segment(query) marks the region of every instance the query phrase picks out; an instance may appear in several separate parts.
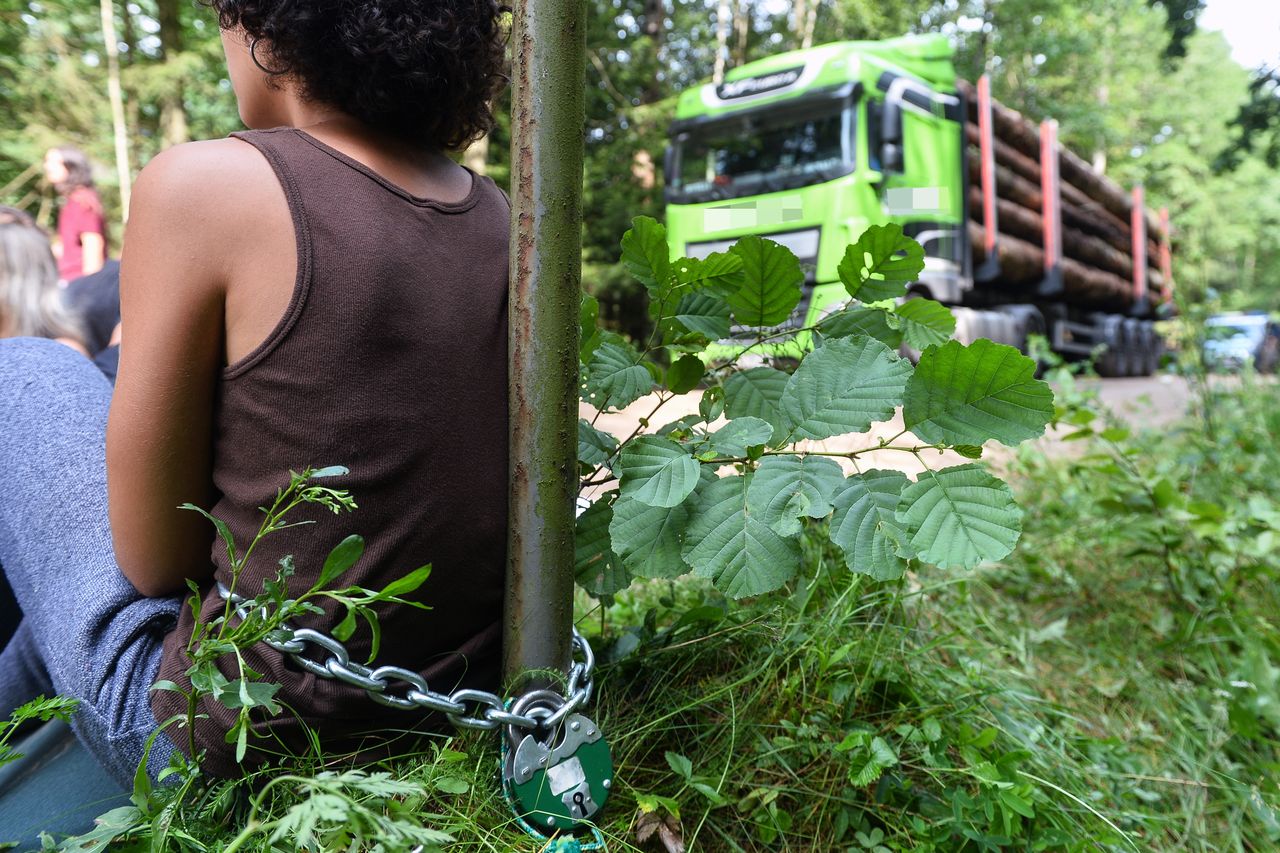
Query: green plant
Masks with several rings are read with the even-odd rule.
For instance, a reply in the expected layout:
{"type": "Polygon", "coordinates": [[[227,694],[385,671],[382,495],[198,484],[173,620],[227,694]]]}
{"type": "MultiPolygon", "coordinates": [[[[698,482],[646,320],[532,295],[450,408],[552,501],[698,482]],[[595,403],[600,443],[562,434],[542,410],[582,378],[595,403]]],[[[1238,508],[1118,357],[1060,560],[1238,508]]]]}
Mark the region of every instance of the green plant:
{"type": "Polygon", "coordinates": [[[378,653],[380,632],[372,604],[389,603],[426,609],[425,605],[400,597],[418,588],[429,576],[430,566],[421,567],[377,592],[356,586],[330,590],[330,585],[355,564],[364,551],[364,538],[354,534],[341,541],[329,553],[314,581],[301,593],[291,592],[288,585],[296,573],[292,555],[282,559],[274,580],[265,581],[263,590],[249,595],[239,587],[241,577],[259,543],[275,532],[309,522],[291,522],[289,514],[303,504],[317,504],[336,514],[354,510],[357,504],[347,491],[311,482],[347,473],[342,466],[333,466],[290,473],[289,483],[279,490],[270,508],[263,508],[264,519],[254,537],[241,553],[227,525],[196,505],[184,504],[182,508],[200,513],[212,522],[226,550],[231,578],[222,614],[208,623],[199,619],[203,594],[195,581],[187,581],[193,592],[188,604],[194,616],[194,628],[186,649],[191,665],[186,672],[193,689],[187,690],[172,682],[158,682],[152,689],[177,691],[187,699],[187,714],[177,722],[187,729],[190,756],[197,757],[194,729],[200,697],[209,696],[237,713],[237,721],[226,734],[226,742],[236,744],[236,761],[244,761],[253,711],[260,708],[273,715],[281,712],[273,697],[280,686],[267,682],[245,665],[241,650],[259,644],[299,615],[325,613],[315,601],[327,599],[345,610],[345,615],[332,632],[339,641],[349,640],[360,617],[373,633],[370,660],[378,653]],[[233,657],[238,677],[229,680],[218,666],[219,659],[233,657]]]}
{"type": "MultiPolygon", "coordinates": [[[[196,620],[188,647],[190,690],[163,680],[151,689],[176,691],[187,699],[187,712],[163,723],[152,736],[134,779],[133,803],[99,816],[94,832],[62,842],[61,850],[102,850],[116,840],[146,841],[151,849],[205,849],[200,840],[181,827],[180,815],[198,820],[208,814],[213,791],[233,797],[222,810],[241,800],[234,783],[218,783],[201,775],[194,732],[200,700],[210,698],[237,712],[236,721],[224,737],[236,746],[236,762],[246,758],[252,713],[280,714],[275,695],[279,688],[246,665],[242,651],[280,632],[296,616],[326,612],[317,602],[326,601],[345,613],[332,632],[342,642],[351,637],[362,619],[373,635],[370,661],[377,653],[380,633],[374,604],[395,604],[426,609],[424,604],[401,597],[418,589],[431,572],[426,565],[376,591],[357,586],[330,588],[364,553],[364,538],[354,534],[342,540],[328,554],[314,580],[301,592],[289,588],[296,571],[292,555],[281,559],[274,579],[266,580],[261,591],[244,590],[240,581],[260,542],[275,532],[309,522],[293,522],[289,515],[303,504],[321,505],[335,514],[355,510],[356,502],[346,490],[330,488],[317,481],[347,473],[341,465],[289,473],[289,482],[277,492],[252,540],[241,550],[227,525],[196,505],[182,505],[209,518],[226,550],[231,575],[224,610],[209,622],[199,619],[203,594],[193,581],[188,604],[196,620]],[[174,784],[156,789],[146,771],[152,742],[170,724],[186,730],[190,759],[176,751],[160,778],[174,777],[174,784]],[[229,657],[237,677],[227,678],[218,665],[229,657]]],[[[411,795],[426,799],[422,786],[392,779],[386,773],[353,771],[275,776],[252,797],[243,828],[225,849],[239,850],[254,836],[267,836],[269,846],[287,835],[301,848],[317,843],[330,850],[340,837],[343,847],[374,840],[385,850],[403,850],[448,840],[447,834],[421,825],[402,804],[411,795]],[[292,785],[304,798],[270,821],[258,818],[259,811],[279,787],[292,785]]],[[[63,699],[32,706],[27,716],[70,713],[63,699]]],[[[321,757],[318,746],[315,756],[297,756],[301,767],[321,757]]],[[[0,730],[1,751],[11,729],[0,730]]]]}
{"type": "Polygon", "coordinates": [[[64,697],[56,697],[48,698],[40,696],[20,706],[12,712],[8,719],[0,722],[0,767],[19,759],[22,755],[14,751],[10,742],[17,731],[26,723],[33,721],[45,722],[55,719],[67,720],[74,712],[78,704],[75,700],[64,697]]]}
{"type": "Polygon", "coordinates": [[[1041,434],[1053,413],[1053,392],[1034,376],[1035,364],[1014,349],[982,339],[966,346],[949,340],[955,322],[948,309],[925,298],[896,303],[923,268],[923,250],[895,225],[871,227],[847,252],[838,270],[852,301],[813,328],[791,328],[786,323],[800,301],[803,274],[791,251],[765,238],[744,237],[723,253],[672,262],[662,225],[639,216],[622,240],[622,263],[648,291],[653,332],[643,350],[596,326],[596,304],[585,297],[582,312],[582,398],[601,413],[619,410],[653,392],[655,403],[636,431],[621,442],[584,418],[579,424],[579,460],[585,489],[617,484],[579,517],[576,540],[578,580],[595,595],[616,594],[637,577],[672,578],[692,571],[736,599],[770,592],[793,580],[801,564],[798,537],[805,521],[831,517],[830,534],[852,570],[884,579],[898,577],[914,561],[944,567],[969,567],[1010,554],[1020,532],[1021,515],[1007,486],[977,462],[934,471],[924,454],[948,449],[977,460],[986,441],[1014,444],[1041,434]],[[905,426],[895,435],[847,452],[828,452],[806,443],[862,432],[893,417],[900,406],[905,426]],[[769,366],[744,367],[744,357],[806,343],[814,346],[791,375],[769,366]],[[926,470],[914,481],[899,473],[862,467],[867,458],[888,453],[910,453],[926,470]],[[652,420],[669,401],[702,388],[696,412],[654,430],[652,420]],[[733,326],[752,330],[751,342],[720,360],[711,344],[728,336],[733,326]],[[916,366],[895,351],[903,344],[923,350],[916,366]]]}

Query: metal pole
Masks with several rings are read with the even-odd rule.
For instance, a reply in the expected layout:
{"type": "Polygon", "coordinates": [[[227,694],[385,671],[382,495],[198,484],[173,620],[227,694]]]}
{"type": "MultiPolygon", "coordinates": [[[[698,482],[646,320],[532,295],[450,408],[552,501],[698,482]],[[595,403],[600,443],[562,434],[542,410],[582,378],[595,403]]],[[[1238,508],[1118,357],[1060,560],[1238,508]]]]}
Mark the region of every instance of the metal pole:
{"type": "Polygon", "coordinates": [[[508,562],[504,626],[504,670],[508,685],[532,668],[564,670],[569,662],[573,588],[573,532],[575,520],[580,276],[581,272],[581,203],[585,109],[585,6],[582,0],[517,0],[514,12],[511,176],[512,228],[509,307],[510,463],[508,562]]]}

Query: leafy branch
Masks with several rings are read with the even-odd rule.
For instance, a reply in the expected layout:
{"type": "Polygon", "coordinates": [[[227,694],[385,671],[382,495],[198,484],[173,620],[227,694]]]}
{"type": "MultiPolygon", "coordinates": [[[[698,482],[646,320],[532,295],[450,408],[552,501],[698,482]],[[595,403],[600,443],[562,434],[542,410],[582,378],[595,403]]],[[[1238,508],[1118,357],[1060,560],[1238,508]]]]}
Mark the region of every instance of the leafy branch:
{"type": "Polygon", "coordinates": [[[923,268],[923,249],[894,225],[872,227],[847,250],[837,270],[851,301],[822,318],[794,318],[804,280],[798,261],[788,249],[763,237],[743,237],[721,254],[672,260],[663,225],[639,216],[622,240],[622,264],[649,292],[653,333],[641,351],[617,334],[598,329],[595,306],[583,300],[582,399],[597,408],[597,417],[579,423],[579,457],[583,489],[617,484],[579,517],[575,548],[579,581],[595,595],[623,590],[635,576],[669,578],[690,572],[707,577],[733,598],[766,593],[787,583],[800,568],[798,536],[804,522],[825,523],[852,570],[882,578],[898,577],[911,562],[968,567],[1007,556],[1019,537],[1022,517],[1006,485],[977,463],[925,471],[914,481],[896,472],[860,468],[855,461],[880,451],[913,453],[950,450],[976,460],[989,440],[1012,445],[1041,434],[1054,412],[1052,391],[1034,376],[1036,364],[1013,348],[981,340],[967,346],[949,339],[956,324],[948,308],[925,298],[904,298],[923,268]],[[895,435],[849,451],[810,450],[798,443],[863,433],[901,411],[905,427],[895,435]],[[656,391],[652,412],[621,441],[596,427],[600,413],[617,411],[656,391]],[[654,430],[650,420],[667,404],[704,384],[696,412],[654,430]],[[764,351],[797,356],[799,364],[791,374],[767,365],[743,367],[745,354],[764,351]],[[917,366],[898,353],[904,344],[922,351],[917,366]],[[910,432],[919,442],[900,442],[910,432]]]}

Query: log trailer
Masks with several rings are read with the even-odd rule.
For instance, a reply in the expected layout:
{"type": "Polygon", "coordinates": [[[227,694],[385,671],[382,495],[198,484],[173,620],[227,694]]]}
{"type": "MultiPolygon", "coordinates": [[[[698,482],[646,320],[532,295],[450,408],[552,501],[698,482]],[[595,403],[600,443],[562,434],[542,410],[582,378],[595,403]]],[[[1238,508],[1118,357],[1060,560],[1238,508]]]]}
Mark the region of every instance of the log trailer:
{"type": "Polygon", "coordinates": [[[1058,143],[1055,120],[1035,124],[992,99],[986,76],[973,86],[956,77],[950,43],[938,34],[871,42],[839,42],[773,56],[732,70],[720,85],[708,84],[680,93],[665,160],[668,239],[676,256],[704,257],[751,233],[783,243],[799,257],[807,275],[804,296],[788,326],[812,326],[849,299],[835,272],[846,248],[871,224],[898,223],[925,248],[926,268],[907,296],[925,296],[952,307],[962,342],[984,337],[1026,349],[1029,334],[1044,335],[1054,351],[1074,360],[1101,351],[1097,367],[1105,376],[1150,375],[1162,351],[1152,320],[1170,303],[1172,285],[1168,214],[1146,209],[1141,185],[1126,191],[1058,143]]]}

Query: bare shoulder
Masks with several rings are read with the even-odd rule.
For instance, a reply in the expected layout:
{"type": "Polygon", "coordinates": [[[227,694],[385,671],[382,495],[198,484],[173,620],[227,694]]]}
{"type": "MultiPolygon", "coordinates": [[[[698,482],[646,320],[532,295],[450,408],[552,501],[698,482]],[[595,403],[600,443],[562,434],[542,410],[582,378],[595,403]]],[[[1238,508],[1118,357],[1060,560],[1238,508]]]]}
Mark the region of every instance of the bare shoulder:
{"type": "Polygon", "coordinates": [[[235,224],[245,227],[245,213],[251,217],[256,203],[269,197],[276,183],[271,167],[263,155],[251,145],[233,138],[227,138],[182,144],[165,150],[152,159],[139,175],[131,208],[131,216],[136,213],[153,214],[163,211],[165,218],[188,214],[217,227],[216,216],[221,213],[238,212],[235,224]]]}

